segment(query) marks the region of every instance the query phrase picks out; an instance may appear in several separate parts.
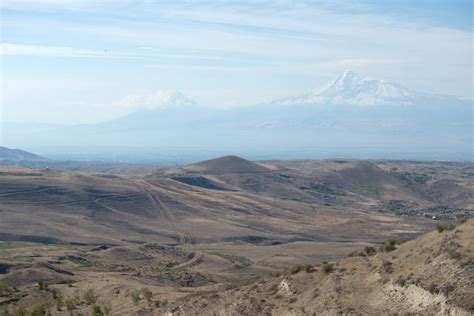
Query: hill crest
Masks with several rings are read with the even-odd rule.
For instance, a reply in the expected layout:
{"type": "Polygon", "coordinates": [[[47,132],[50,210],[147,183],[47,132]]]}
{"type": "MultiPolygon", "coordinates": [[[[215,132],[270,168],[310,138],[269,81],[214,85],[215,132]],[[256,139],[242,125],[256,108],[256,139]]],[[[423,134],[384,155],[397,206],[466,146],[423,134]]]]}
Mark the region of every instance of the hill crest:
{"type": "Polygon", "coordinates": [[[237,156],[230,155],[212,159],[203,161],[183,167],[182,169],[187,171],[203,173],[208,173],[212,174],[217,173],[259,173],[271,171],[269,169],[256,163],[247,160],[237,156]]]}

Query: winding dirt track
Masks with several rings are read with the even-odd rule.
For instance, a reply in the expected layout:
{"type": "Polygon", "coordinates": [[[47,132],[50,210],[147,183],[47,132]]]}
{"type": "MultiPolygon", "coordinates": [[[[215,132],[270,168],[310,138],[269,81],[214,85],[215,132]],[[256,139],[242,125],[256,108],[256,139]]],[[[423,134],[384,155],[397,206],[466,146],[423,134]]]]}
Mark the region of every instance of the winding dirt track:
{"type": "Polygon", "coordinates": [[[196,252],[195,252],[193,257],[188,261],[172,267],[172,269],[181,269],[189,267],[199,263],[203,260],[204,256],[204,252],[200,251],[196,252]]]}

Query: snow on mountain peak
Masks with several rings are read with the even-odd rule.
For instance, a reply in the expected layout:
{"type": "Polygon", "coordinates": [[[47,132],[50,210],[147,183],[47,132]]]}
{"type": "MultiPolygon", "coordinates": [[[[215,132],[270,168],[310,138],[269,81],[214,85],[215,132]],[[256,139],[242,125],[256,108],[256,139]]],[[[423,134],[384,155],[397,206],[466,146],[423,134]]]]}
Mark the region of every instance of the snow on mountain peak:
{"type": "Polygon", "coordinates": [[[145,95],[130,95],[126,97],[119,102],[119,105],[130,108],[143,109],[151,109],[172,108],[192,106],[196,105],[195,101],[189,98],[181,92],[175,91],[159,90],[153,93],[145,95]]]}
{"type": "Polygon", "coordinates": [[[382,80],[376,80],[362,77],[353,71],[347,70],[341,74],[338,78],[321,87],[303,95],[278,100],[277,103],[290,105],[295,104],[327,104],[350,105],[366,106],[385,105],[408,105],[413,104],[416,93],[399,85],[382,80]]]}

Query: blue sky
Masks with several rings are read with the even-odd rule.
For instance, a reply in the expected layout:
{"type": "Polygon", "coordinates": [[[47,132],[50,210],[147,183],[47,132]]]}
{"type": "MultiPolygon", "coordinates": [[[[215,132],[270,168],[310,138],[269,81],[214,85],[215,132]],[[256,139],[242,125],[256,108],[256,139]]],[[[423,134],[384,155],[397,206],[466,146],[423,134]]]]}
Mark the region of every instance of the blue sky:
{"type": "Polygon", "coordinates": [[[351,69],[365,76],[397,82],[414,90],[454,95],[464,98],[472,98],[472,1],[449,0],[397,1],[245,1],[220,1],[166,2],[162,1],[22,0],[3,0],[1,4],[2,14],[1,58],[2,120],[55,123],[83,123],[100,121],[126,114],[139,108],[143,99],[161,102],[156,96],[166,95],[161,91],[181,91],[201,105],[213,107],[243,106],[308,91],[332,79],[346,69],[351,69]]]}

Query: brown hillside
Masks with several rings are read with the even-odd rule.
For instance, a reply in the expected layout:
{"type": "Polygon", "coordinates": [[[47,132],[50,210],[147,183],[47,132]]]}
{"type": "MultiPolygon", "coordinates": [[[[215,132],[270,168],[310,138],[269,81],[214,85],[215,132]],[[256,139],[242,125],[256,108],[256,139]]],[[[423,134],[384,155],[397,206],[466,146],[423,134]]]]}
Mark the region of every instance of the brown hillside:
{"type": "Polygon", "coordinates": [[[455,228],[442,232],[434,231],[416,239],[396,246],[396,250],[389,252],[379,251],[374,255],[359,254],[342,260],[337,263],[303,267],[299,270],[294,269],[280,277],[270,277],[259,283],[218,293],[189,297],[167,309],[174,315],[213,315],[330,315],[404,315],[408,314],[441,315],[473,315],[474,308],[474,219],[455,228]]]}

